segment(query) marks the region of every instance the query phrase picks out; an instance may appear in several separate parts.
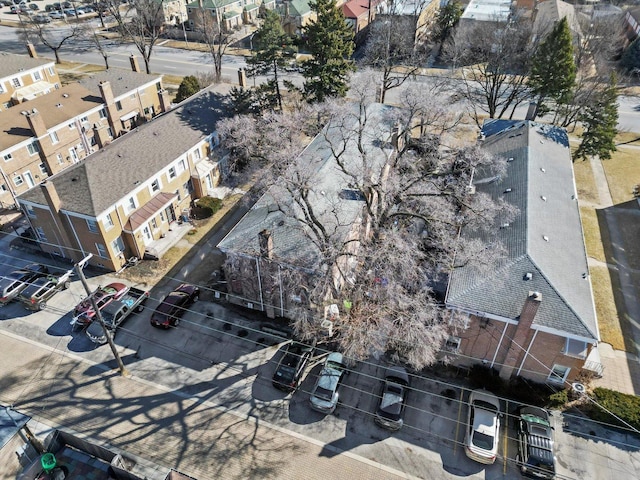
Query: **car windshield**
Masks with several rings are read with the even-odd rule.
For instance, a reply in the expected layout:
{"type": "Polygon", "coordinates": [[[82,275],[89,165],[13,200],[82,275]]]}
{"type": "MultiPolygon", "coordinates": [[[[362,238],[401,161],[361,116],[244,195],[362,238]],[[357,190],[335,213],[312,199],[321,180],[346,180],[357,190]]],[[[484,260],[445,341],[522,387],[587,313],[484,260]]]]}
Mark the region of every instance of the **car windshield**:
{"type": "Polygon", "coordinates": [[[533,470],[541,471],[552,474],[556,471],[553,464],[540,459],[534,457],[530,457],[528,463],[529,467],[533,470]]]}
{"type": "Polygon", "coordinates": [[[475,408],[479,408],[492,412],[497,412],[497,410],[496,406],[492,404],[482,400],[475,400],[474,403],[475,408]]]}
{"type": "Polygon", "coordinates": [[[331,401],[333,396],[333,391],[322,387],[318,386],[315,392],[314,396],[320,399],[327,401],[331,401]]]}
{"type": "Polygon", "coordinates": [[[486,450],[492,450],[494,443],[494,437],[477,431],[474,431],[472,439],[472,444],[477,447],[486,450]]]}

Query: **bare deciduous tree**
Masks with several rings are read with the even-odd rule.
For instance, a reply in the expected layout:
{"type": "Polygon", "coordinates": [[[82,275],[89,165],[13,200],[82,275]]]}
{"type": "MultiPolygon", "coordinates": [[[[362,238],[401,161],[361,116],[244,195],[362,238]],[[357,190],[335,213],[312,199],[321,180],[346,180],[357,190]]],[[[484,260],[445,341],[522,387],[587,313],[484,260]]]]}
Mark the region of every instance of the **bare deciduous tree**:
{"type": "Polygon", "coordinates": [[[495,262],[501,254],[500,245],[483,245],[481,258],[473,258],[479,251],[478,241],[466,243],[457,236],[461,227],[483,230],[496,224],[496,217],[508,222],[517,213],[508,204],[494,201],[470,188],[475,171],[481,169],[487,174],[501,175],[506,167],[505,159],[493,159],[475,146],[456,148],[442,146],[441,140],[456,121],[456,114],[444,114],[434,119],[429,112],[441,98],[428,89],[417,87],[409,109],[384,109],[372,104],[373,95],[365,79],[355,78],[350,93],[355,102],[334,101],[320,105],[305,118],[316,118],[325,125],[320,134],[326,139],[325,157],[293,155],[306,137],[304,128],[317,128],[312,121],[292,126],[286,116],[273,115],[264,123],[260,120],[241,120],[261,122],[261,132],[244,137],[242,145],[238,141],[238,132],[255,131],[236,118],[233,128],[219,129],[223,134],[223,143],[232,149],[242,148],[242,158],[259,159],[265,166],[264,177],[268,178],[270,202],[305,235],[318,257],[314,268],[287,268],[288,285],[304,285],[306,301],[288,313],[298,333],[305,339],[319,335],[318,309],[332,302],[342,307],[341,320],[336,324],[337,338],[341,351],[357,360],[388,351],[417,369],[433,363],[450,326],[433,290],[456,262],[476,262],[479,268],[495,262]],[[353,203],[324,196],[315,173],[326,161],[342,180],[353,203]],[[418,140],[409,138],[415,126],[424,134],[418,140]],[[283,144],[292,146],[284,153],[270,146],[283,144]],[[361,214],[353,220],[353,205],[361,205],[361,214]],[[229,144],[229,132],[235,132],[234,138],[229,144]],[[284,131],[290,141],[282,142],[284,131]]]}
{"type": "Polygon", "coordinates": [[[127,5],[126,13],[122,14],[120,9],[121,5],[117,0],[107,0],[110,13],[114,16],[119,32],[124,40],[128,40],[132,42],[143,58],[146,73],[151,73],[150,66],[150,61],[153,49],[160,37],[162,33],[164,25],[164,19],[163,2],[154,0],[131,0],[127,5]]]}
{"type": "Polygon", "coordinates": [[[216,8],[213,15],[211,10],[200,8],[197,13],[197,21],[195,22],[194,31],[198,33],[206,45],[213,62],[215,83],[221,82],[222,76],[222,64],[223,58],[230,44],[237,40],[239,36],[238,32],[232,30],[228,30],[223,26],[224,19],[220,10],[216,8]]]}
{"type": "Polygon", "coordinates": [[[61,29],[52,27],[50,23],[39,23],[30,18],[26,20],[22,19],[22,26],[21,37],[27,41],[40,43],[53,51],[57,65],[61,63],[60,55],[60,51],[64,45],[73,40],[79,40],[87,37],[90,31],[85,24],[74,21],[68,21],[69,29],[61,29]]]}
{"type": "Polygon", "coordinates": [[[459,97],[466,99],[476,122],[480,122],[479,118],[487,113],[490,118],[501,118],[506,115],[512,115],[515,108],[530,96],[527,87],[527,76],[532,48],[530,41],[531,35],[530,22],[516,18],[513,23],[508,24],[498,21],[487,21],[477,22],[472,26],[468,24],[458,26],[443,48],[443,56],[457,68],[460,67],[461,80],[454,80],[452,84],[459,97]]]}
{"type": "Polygon", "coordinates": [[[426,65],[430,50],[422,38],[418,38],[418,33],[420,14],[425,5],[425,1],[417,1],[413,14],[404,14],[397,3],[392,1],[387,15],[379,15],[371,25],[366,44],[362,64],[378,69],[382,72],[382,82],[376,86],[381,88],[380,100],[383,104],[387,91],[400,86],[409,78],[416,75],[420,68],[426,65]]]}

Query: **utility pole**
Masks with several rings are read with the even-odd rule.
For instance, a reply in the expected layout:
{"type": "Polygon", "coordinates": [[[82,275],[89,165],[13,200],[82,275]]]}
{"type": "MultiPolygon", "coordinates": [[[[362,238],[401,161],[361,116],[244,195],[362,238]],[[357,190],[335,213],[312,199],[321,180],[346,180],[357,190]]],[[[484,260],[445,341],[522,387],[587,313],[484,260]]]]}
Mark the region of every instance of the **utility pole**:
{"type": "Polygon", "coordinates": [[[84,275],[83,268],[92,256],[92,254],[89,254],[79,262],[75,264],[75,269],[91,302],[96,318],[99,322],[102,328],[108,343],[117,362],[120,372],[122,376],[128,376],[128,372],[122,361],[114,343],[110,332],[104,322],[100,311],[97,305],[84,275]]]}

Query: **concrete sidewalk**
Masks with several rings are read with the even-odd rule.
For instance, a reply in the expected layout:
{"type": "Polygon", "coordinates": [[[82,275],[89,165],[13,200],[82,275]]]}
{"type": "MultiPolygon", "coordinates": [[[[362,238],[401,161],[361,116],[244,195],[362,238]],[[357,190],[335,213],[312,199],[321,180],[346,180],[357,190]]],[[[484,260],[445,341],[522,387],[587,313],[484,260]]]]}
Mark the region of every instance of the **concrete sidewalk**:
{"type": "Polygon", "coordinates": [[[173,391],[135,377],[121,377],[117,372],[92,363],[66,351],[53,349],[6,333],[0,333],[0,401],[41,422],[55,428],[61,426],[106,446],[111,446],[168,468],[174,468],[200,480],[217,478],[232,479],[269,478],[290,479],[324,479],[328,478],[377,479],[411,478],[402,473],[351,453],[326,454],[328,447],[301,435],[268,425],[256,418],[221,409],[205,400],[200,402],[180,391],[173,391]]]}

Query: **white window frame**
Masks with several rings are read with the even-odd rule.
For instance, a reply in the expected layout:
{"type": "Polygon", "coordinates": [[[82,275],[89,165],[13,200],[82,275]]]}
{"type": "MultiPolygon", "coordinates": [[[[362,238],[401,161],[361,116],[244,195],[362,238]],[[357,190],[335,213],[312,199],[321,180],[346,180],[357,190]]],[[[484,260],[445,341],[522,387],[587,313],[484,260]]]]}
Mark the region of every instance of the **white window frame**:
{"type": "Polygon", "coordinates": [[[180,159],[178,162],[176,170],[177,173],[179,174],[185,171],[186,169],[186,164],[185,159],[180,159]]]}
{"type": "Polygon", "coordinates": [[[46,165],[43,163],[42,162],[39,166],[40,171],[42,175],[46,175],[48,174],[47,172],[46,165]]]}
{"type": "Polygon", "coordinates": [[[150,187],[151,193],[153,194],[161,191],[162,185],[160,181],[159,177],[157,177],[151,182],[150,187]]]}
{"type": "Polygon", "coordinates": [[[98,255],[99,256],[103,258],[109,258],[108,251],[105,245],[101,243],[95,243],[96,250],[98,255]]]}
{"type": "Polygon", "coordinates": [[[32,73],[32,78],[34,82],[40,81],[43,79],[40,71],[38,70],[36,70],[36,71],[32,73]]]}
{"type": "Polygon", "coordinates": [[[116,239],[111,242],[111,246],[115,254],[117,255],[125,251],[125,248],[124,243],[121,236],[118,236],[116,239]]]}
{"type": "Polygon", "coordinates": [[[173,166],[169,168],[167,175],[169,180],[171,180],[177,177],[177,175],[176,168],[173,166]]]}
{"type": "Polygon", "coordinates": [[[84,116],[80,118],[80,122],[83,123],[89,123],[88,117],[86,116],[84,116]]]}
{"type": "Polygon", "coordinates": [[[63,163],[64,165],[64,158],[62,154],[58,153],[57,152],[56,156],[58,164],[62,165],[63,163]]]}
{"type": "Polygon", "coordinates": [[[108,231],[115,226],[115,225],[111,216],[111,214],[107,214],[102,223],[105,229],[105,231],[108,231]]]}
{"type": "Polygon", "coordinates": [[[10,81],[13,87],[15,88],[19,88],[23,86],[21,81],[19,77],[15,77],[10,80],[10,81]]]}
{"type": "Polygon", "coordinates": [[[24,184],[24,180],[21,174],[15,174],[13,178],[13,182],[16,187],[18,187],[24,184]]]}
{"type": "Polygon", "coordinates": [[[58,133],[54,131],[49,134],[51,140],[54,145],[58,143],[59,143],[59,138],[57,134],[58,133]]]}
{"type": "Polygon", "coordinates": [[[37,226],[35,230],[39,240],[42,242],[46,242],[48,241],[45,233],[43,227],[39,226],[37,226]]]}
{"type": "Polygon", "coordinates": [[[575,358],[585,359],[587,356],[588,345],[587,342],[569,338],[567,336],[563,353],[567,356],[575,358]],[[574,348],[571,348],[572,344],[574,348]],[[577,351],[580,350],[580,352],[577,351]]]}
{"type": "Polygon", "coordinates": [[[4,155],[3,158],[5,162],[9,162],[9,161],[13,160],[13,158],[12,153],[8,153],[4,155]]]}
{"type": "Polygon", "coordinates": [[[132,196],[127,199],[127,201],[125,205],[125,211],[128,213],[134,211],[137,207],[137,202],[135,198],[135,196],[132,196]]]}
{"type": "Polygon", "coordinates": [[[107,112],[105,108],[101,108],[99,111],[99,118],[102,119],[106,119],[107,117],[107,112]]]}
{"type": "Polygon", "coordinates": [[[72,122],[68,124],[68,128],[71,129],[75,129],[76,127],[74,122],[72,122]]]}
{"type": "Polygon", "coordinates": [[[0,82],[0,93],[5,93],[5,90],[3,82],[0,82]]]}
{"type": "Polygon", "coordinates": [[[547,381],[554,384],[561,385],[565,382],[572,368],[558,364],[554,364],[549,374],[547,381]],[[564,369],[564,375],[561,377],[558,372],[564,369]]]}
{"type": "Polygon", "coordinates": [[[86,219],[87,228],[89,232],[94,233],[99,233],[100,231],[98,225],[98,223],[94,220],[90,219],[86,219]]]}
{"type": "Polygon", "coordinates": [[[27,145],[27,149],[30,156],[32,156],[38,154],[40,150],[38,143],[35,140],[33,141],[27,145]]]}
{"type": "Polygon", "coordinates": [[[24,205],[25,213],[26,211],[27,216],[31,218],[35,218],[36,216],[35,211],[32,206],[28,205],[24,205]]]}
{"type": "Polygon", "coordinates": [[[193,153],[194,157],[196,160],[200,160],[202,158],[200,149],[198,147],[193,153]]]}
{"type": "Polygon", "coordinates": [[[448,352],[454,353],[458,353],[460,349],[461,342],[462,338],[455,336],[449,336],[445,342],[443,349],[448,352]]]}

